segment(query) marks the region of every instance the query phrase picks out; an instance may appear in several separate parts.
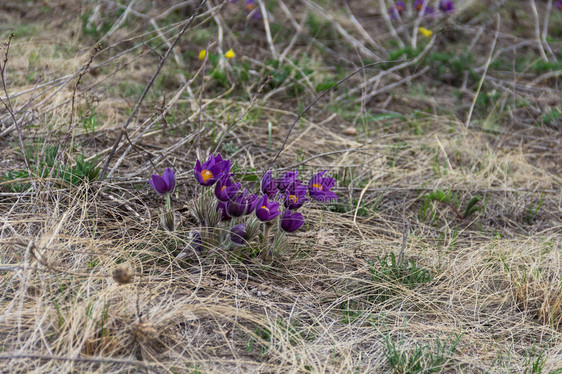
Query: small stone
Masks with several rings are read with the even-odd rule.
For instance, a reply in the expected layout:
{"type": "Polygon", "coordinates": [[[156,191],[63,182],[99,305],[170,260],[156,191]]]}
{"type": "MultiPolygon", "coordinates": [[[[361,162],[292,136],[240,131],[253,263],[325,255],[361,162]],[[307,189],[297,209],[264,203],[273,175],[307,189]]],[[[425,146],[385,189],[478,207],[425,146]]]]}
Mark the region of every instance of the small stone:
{"type": "Polygon", "coordinates": [[[342,132],[344,135],[353,136],[357,135],[357,129],[354,127],[349,127],[345,129],[342,132]]]}

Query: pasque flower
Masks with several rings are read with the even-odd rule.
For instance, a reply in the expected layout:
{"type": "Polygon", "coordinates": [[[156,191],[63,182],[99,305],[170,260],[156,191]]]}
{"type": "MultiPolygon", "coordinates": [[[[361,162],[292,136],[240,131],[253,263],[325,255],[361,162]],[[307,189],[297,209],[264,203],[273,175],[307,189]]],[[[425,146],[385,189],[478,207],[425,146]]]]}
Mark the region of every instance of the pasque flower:
{"type": "Polygon", "coordinates": [[[283,193],[289,188],[296,183],[300,182],[298,179],[298,171],[290,171],[285,173],[285,176],[278,180],[277,183],[278,190],[283,193]]]}
{"type": "Polygon", "coordinates": [[[286,208],[293,210],[300,208],[308,200],[306,197],[307,187],[299,181],[285,191],[285,195],[284,204],[286,208]]]}
{"type": "Polygon", "coordinates": [[[233,243],[240,245],[244,245],[247,241],[248,240],[246,226],[244,223],[233,226],[230,231],[230,238],[233,243]]]}
{"type": "Polygon", "coordinates": [[[174,173],[171,168],[167,168],[164,172],[162,176],[155,174],[152,175],[149,182],[154,189],[158,194],[162,195],[173,192],[175,188],[176,179],[174,173]]]}
{"type": "Polygon", "coordinates": [[[223,175],[217,182],[215,188],[215,195],[218,200],[225,202],[233,198],[240,188],[242,184],[238,183],[234,183],[229,175],[223,175]]]}
{"type": "Polygon", "coordinates": [[[202,164],[198,159],[194,168],[194,175],[197,180],[201,185],[206,186],[211,186],[219,179],[224,175],[229,173],[231,164],[229,160],[223,160],[221,155],[217,153],[217,156],[209,155],[208,160],[202,164]]]}
{"type": "Polygon", "coordinates": [[[318,201],[327,202],[327,201],[337,199],[337,195],[330,190],[335,184],[335,179],[328,177],[323,177],[327,170],[324,170],[311,178],[308,184],[308,189],[310,197],[318,201]]]}
{"type": "Polygon", "coordinates": [[[301,213],[297,212],[293,212],[290,210],[286,210],[284,214],[282,215],[281,219],[281,223],[280,225],[282,230],[289,233],[293,232],[299,229],[304,223],[304,219],[301,213]]]}
{"type": "Polygon", "coordinates": [[[256,215],[259,220],[263,222],[267,222],[273,220],[281,214],[278,209],[279,207],[279,202],[273,202],[268,201],[268,195],[264,195],[257,201],[256,210],[256,215]]]}
{"type": "Polygon", "coordinates": [[[275,196],[278,192],[277,186],[277,182],[272,176],[272,171],[267,171],[261,181],[260,188],[263,194],[265,194],[270,198],[274,198],[275,196]]]}
{"type": "Polygon", "coordinates": [[[245,7],[247,12],[252,14],[252,17],[257,20],[261,18],[261,14],[259,9],[257,9],[257,5],[255,0],[246,0],[245,7]]]}
{"type": "Polygon", "coordinates": [[[454,4],[452,0],[441,0],[439,3],[439,8],[442,12],[447,13],[454,11],[454,4]]]}
{"type": "Polygon", "coordinates": [[[389,9],[389,13],[391,17],[391,18],[396,19],[399,15],[400,17],[405,9],[405,5],[404,1],[397,1],[393,4],[395,5],[389,9]]]}
{"type": "MultiPolygon", "coordinates": [[[[415,0],[414,3],[414,8],[419,12],[423,9],[424,3],[427,1],[423,0],[415,0]]],[[[428,5],[427,5],[422,15],[424,16],[433,14],[435,12],[434,8],[428,5]]]]}
{"type": "Polygon", "coordinates": [[[216,212],[221,211],[222,216],[221,219],[223,221],[229,221],[231,218],[227,211],[227,203],[222,201],[220,201],[217,203],[216,212]]]}
{"type": "Polygon", "coordinates": [[[562,0],[558,0],[556,3],[556,6],[558,10],[562,11],[562,0]]]}
{"type": "Polygon", "coordinates": [[[235,195],[234,197],[227,202],[226,206],[228,215],[232,217],[240,217],[244,215],[248,214],[254,211],[257,203],[257,196],[248,192],[246,188],[244,191],[235,195]]]}
{"type": "Polygon", "coordinates": [[[249,12],[255,9],[256,8],[256,4],[255,0],[247,0],[245,4],[245,7],[248,12],[249,12]]]}

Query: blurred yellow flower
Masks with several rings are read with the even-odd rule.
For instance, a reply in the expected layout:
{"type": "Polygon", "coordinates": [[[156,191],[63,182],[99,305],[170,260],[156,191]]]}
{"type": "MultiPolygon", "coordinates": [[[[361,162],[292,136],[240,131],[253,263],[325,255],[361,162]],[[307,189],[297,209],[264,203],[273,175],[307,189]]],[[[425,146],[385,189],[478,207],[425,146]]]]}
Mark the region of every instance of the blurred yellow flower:
{"type": "Polygon", "coordinates": [[[225,53],[225,57],[229,59],[233,58],[235,57],[235,53],[232,48],[230,49],[225,53]]]}
{"type": "Polygon", "coordinates": [[[199,53],[199,60],[203,60],[206,57],[207,51],[203,49],[203,51],[202,49],[199,53]]]}
{"type": "Polygon", "coordinates": [[[423,27],[419,27],[419,29],[418,29],[420,33],[421,34],[425,37],[429,38],[430,37],[433,35],[433,31],[423,27]]]}

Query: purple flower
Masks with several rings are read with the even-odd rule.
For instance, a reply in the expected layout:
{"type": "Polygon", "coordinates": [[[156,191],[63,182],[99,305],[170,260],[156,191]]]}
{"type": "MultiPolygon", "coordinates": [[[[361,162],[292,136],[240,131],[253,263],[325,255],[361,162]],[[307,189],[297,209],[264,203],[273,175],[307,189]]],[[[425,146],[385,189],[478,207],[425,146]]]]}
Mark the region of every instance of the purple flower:
{"type": "Polygon", "coordinates": [[[216,209],[217,213],[220,209],[222,216],[221,220],[224,221],[229,221],[231,218],[227,211],[227,203],[222,201],[218,201],[216,209]]]}
{"type": "Polygon", "coordinates": [[[244,245],[247,241],[247,234],[246,225],[244,223],[233,226],[230,231],[230,238],[233,243],[240,245],[244,245]]]}
{"type": "MultiPolygon", "coordinates": [[[[426,0],[415,0],[414,3],[414,7],[418,13],[419,12],[423,9],[423,8],[425,1],[426,0]]],[[[422,16],[425,16],[433,14],[435,12],[434,8],[428,5],[429,6],[426,6],[422,16]]]]}
{"type": "Polygon", "coordinates": [[[218,200],[225,202],[233,198],[240,188],[242,184],[238,183],[234,183],[229,175],[222,175],[224,176],[217,181],[215,188],[215,195],[218,200]]]}
{"type": "Polygon", "coordinates": [[[441,0],[439,4],[439,8],[442,12],[447,13],[454,11],[454,4],[452,0],[441,0]]]}
{"type": "Polygon", "coordinates": [[[244,215],[248,214],[254,211],[257,203],[257,196],[253,194],[248,193],[247,189],[244,189],[243,193],[239,193],[227,202],[226,206],[228,215],[232,217],[240,217],[244,215]]]}
{"type": "Polygon", "coordinates": [[[259,220],[263,222],[271,221],[281,214],[278,209],[279,207],[279,202],[268,202],[268,195],[264,195],[257,201],[256,210],[256,215],[259,220]]]}
{"type": "Polygon", "coordinates": [[[158,194],[163,195],[167,193],[171,193],[175,188],[175,182],[176,184],[175,176],[171,168],[167,168],[164,172],[162,176],[157,175],[153,173],[149,182],[154,189],[158,194]]]}
{"type": "Polygon", "coordinates": [[[306,197],[307,187],[299,182],[295,184],[292,187],[286,190],[284,204],[288,209],[295,210],[301,207],[308,200],[306,197]]]}
{"type": "Polygon", "coordinates": [[[402,15],[402,14],[405,9],[405,3],[402,1],[396,1],[394,5],[394,6],[389,9],[389,13],[392,19],[395,19],[402,15]]]}
{"type": "Polygon", "coordinates": [[[327,170],[324,170],[311,178],[308,184],[308,189],[310,197],[318,201],[325,202],[330,200],[337,199],[337,195],[330,190],[335,184],[335,179],[328,177],[323,177],[327,170]]]}
{"type": "Polygon", "coordinates": [[[250,12],[257,8],[255,7],[257,6],[255,0],[246,0],[245,7],[247,11],[248,12],[250,12]]]}
{"type": "Polygon", "coordinates": [[[562,0],[558,0],[556,3],[556,6],[558,10],[562,11],[562,0]]]}
{"type": "Polygon", "coordinates": [[[297,230],[304,224],[304,220],[302,214],[298,212],[293,212],[290,210],[286,210],[281,219],[281,229],[286,232],[290,233],[297,230]]]}
{"type": "Polygon", "coordinates": [[[202,165],[198,159],[194,168],[194,173],[195,177],[200,184],[204,186],[210,186],[212,185],[225,174],[228,174],[230,170],[230,160],[224,160],[223,162],[221,155],[217,153],[217,156],[209,155],[208,160],[204,163],[202,165]]]}
{"type": "Polygon", "coordinates": [[[298,171],[292,171],[290,172],[286,172],[284,177],[278,180],[277,182],[277,186],[280,192],[284,193],[285,191],[293,185],[298,182],[300,182],[297,177],[298,177],[298,171]]]}
{"type": "Polygon", "coordinates": [[[267,171],[269,172],[266,172],[263,178],[262,178],[260,187],[263,194],[265,194],[270,198],[274,198],[278,191],[277,188],[277,182],[276,180],[272,178],[272,171],[267,171]]]}

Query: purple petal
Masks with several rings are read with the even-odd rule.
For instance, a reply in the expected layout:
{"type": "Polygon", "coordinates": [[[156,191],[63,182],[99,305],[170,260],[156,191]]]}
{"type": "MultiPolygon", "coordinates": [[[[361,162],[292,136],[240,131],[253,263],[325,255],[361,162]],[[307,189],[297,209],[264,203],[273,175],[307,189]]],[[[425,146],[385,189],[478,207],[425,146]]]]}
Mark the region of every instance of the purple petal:
{"type": "Polygon", "coordinates": [[[151,180],[148,181],[158,194],[165,194],[167,191],[167,185],[163,178],[158,175],[155,174],[151,176],[151,180]]]}
{"type": "Polygon", "coordinates": [[[162,178],[163,178],[167,185],[168,192],[173,192],[175,188],[175,185],[176,181],[174,173],[171,168],[166,168],[166,169],[163,174],[162,178]]]}

